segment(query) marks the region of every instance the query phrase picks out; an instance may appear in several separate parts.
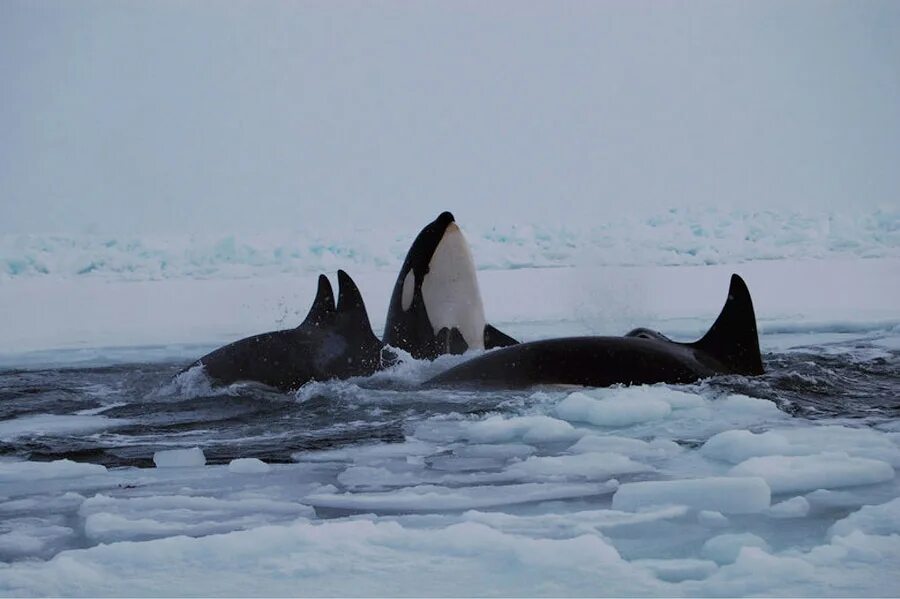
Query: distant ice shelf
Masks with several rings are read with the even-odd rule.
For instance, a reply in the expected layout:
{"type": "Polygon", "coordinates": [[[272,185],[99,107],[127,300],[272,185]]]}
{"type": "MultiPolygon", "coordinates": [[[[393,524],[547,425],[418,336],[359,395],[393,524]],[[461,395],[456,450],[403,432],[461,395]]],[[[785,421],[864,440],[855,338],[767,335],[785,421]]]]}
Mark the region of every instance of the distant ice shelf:
{"type": "MultiPolygon", "coordinates": [[[[472,247],[478,269],[485,270],[572,266],[703,265],[761,260],[850,257],[883,258],[900,256],[900,210],[879,210],[856,214],[784,211],[735,211],[675,209],[648,217],[612,217],[576,226],[516,223],[512,214],[509,222],[490,223],[460,222],[472,247]]],[[[394,231],[359,223],[355,226],[263,232],[224,231],[218,234],[121,236],[96,234],[8,234],[0,235],[0,280],[46,276],[95,277],[129,280],[246,278],[289,273],[299,274],[332,272],[341,267],[356,272],[398,270],[417,229],[394,231]]]]}

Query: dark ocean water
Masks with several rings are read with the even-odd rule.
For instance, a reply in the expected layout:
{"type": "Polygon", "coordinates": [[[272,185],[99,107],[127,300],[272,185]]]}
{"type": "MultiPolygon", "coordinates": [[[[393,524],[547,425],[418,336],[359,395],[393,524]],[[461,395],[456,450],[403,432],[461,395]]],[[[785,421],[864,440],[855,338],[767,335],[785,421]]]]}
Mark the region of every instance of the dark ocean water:
{"type": "MultiPolygon", "coordinates": [[[[288,395],[250,383],[212,390],[201,376],[173,385],[172,379],[187,363],[179,361],[80,368],[56,368],[0,371],[0,455],[39,460],[73,459],[111,466],[152,466],[154,451],[182,447],[201,446],[209,463],[225,463],[236,457],[256,457],[268,462],[290,462],[294,452],[376,441],[391,442],[403,440],[406,426],[436,415],[453,413],[518,412],[532,400],[533,391],[500,391],[466,392],[418,388],[409,376],[388,377],[316,383],[288,395]]],[[[767,373],[758,377],[718,377],[687,387],[707,395],[737,393],[770,400],[795,418],[838,419],[844,424],[882,428],[900,417],[900,351],[876,348],[862,342],[836,351],[833,347],[823,346],[763,355],[767,373]]]]}

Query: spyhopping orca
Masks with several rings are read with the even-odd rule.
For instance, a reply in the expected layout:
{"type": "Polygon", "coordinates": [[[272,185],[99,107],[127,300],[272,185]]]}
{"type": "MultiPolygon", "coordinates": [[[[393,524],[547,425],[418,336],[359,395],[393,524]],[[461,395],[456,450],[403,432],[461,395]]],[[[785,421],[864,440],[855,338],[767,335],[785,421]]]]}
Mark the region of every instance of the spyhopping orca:
{"type": "Polygon", "coordinates": [[[397,279],[389,304],[383,339],[386,344],[405,350],[418,359],[432,359],[444,353],[460,354],[469,349],[489,349],[517,344],[516,340],[501,332],[486,322],[472,255],[465,238],[450,212],[443,212],[435,220],[424,227],[415,239],[407,254],[397,279]]]}
{"type": "Polygon", "coordinates": [[[756,322],[750,294],[743,280],[735,273],[731,278],[727,301],[714,324],[700,340],[692,343],[679,343],[648,329],[636,329],[623,337],[579,337],[550,339],[525,343],[488,353],[450,369],[427,381],[426,386],[469,385],[519,388],[539,384],[572,384],[601,387],[621,384],[687,383],[718,374],[758,375],[763,373],[756,322]]]}
{"type": "Polygon", "coordinates": [[[242,339],[215,350],[196,361],[191,367],[202,365],[207,375],[217,383],[225,384],[246,380],[255,381],[283,390],[293,390],[310,381],[370,375],[394,362],[396,358],[373,333],[361,294],[352,279],[344,271],[338,270],[339,294],[336,306],[331,285],[324,275],[319,275],[317,295],[305,320],[295,329],[270,332],[242,339]]]}

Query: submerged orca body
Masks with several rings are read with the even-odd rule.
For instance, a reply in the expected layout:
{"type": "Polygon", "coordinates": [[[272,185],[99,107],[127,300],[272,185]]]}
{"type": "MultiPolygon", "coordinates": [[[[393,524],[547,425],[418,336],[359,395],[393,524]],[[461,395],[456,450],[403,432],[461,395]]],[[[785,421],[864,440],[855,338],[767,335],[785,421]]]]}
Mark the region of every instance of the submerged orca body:
{"type": "Polygon", "coordinates": [[[460,354],[469,349],[485,349],[513,345],[518,342],[486,323],[472,255],[466,240],[450,212],[443,212],[435,220],[424,227],[415,239],[408,252],[399,274],[390,300],[383,338],[386,344],[405,350],[418,359],[433,359],[444,353],[460,354]]]}
{"type": "Polygon", "coordinates": [[[525,343],[488,353],[450,369],[425,382],[432,386],[461,385],[519,388],[539,384],[572,384],[600,387],[623,384],[687,383],[718,374],[758,375],[763,373],[756,322],[750,294],[743,280],[736,273],[732,277],[727,301],[716,321],[703,338],[693,343],[679,343],[648,329],[636,329],[623,337],[579,337],[550,339],[525,343]]]}
{"type": "Polygon", "coordinates": [[[373,333],[361,295],[353,280],[344,271],[338,270],[339,292],[337,304],[329,281],[323,274],[319,277],[317,295],[306,319],[295,329],[270,332],[242,339],[215,350],[196,361],[190,367],[203,366],[207,375],[217,383],[228,384],[237,381],[255,381],[283,390],[293,390],[310,381],[370,375],[390,364],[394,358],[373,333]]]}

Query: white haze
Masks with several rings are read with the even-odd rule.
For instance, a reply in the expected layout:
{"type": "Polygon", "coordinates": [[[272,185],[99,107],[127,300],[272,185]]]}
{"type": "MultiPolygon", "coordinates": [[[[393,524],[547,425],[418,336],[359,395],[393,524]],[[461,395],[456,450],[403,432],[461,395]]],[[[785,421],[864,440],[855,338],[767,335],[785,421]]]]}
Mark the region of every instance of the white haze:
{"type": "Polygon", "coordinates": [[[706,206],[823,211],[897,206],[900,195],[900,35],[900,4],[893,2],[489,2],[59,2],[6,0],[0,10],[0,232],[62,232],[257,231],[324,225],[418,227],[443,209],[454,210],[462,222],[486,224],[517,222],[602,223],[610,214],[659,212],[671,207],[706,206]]]}

